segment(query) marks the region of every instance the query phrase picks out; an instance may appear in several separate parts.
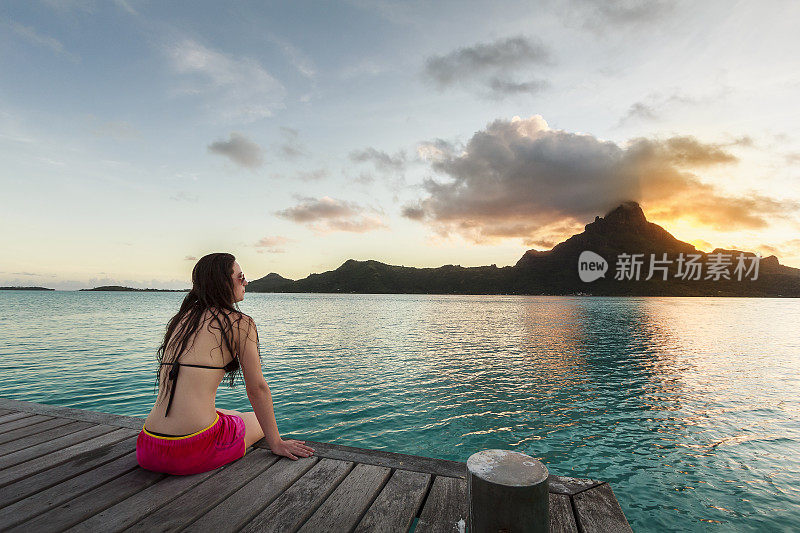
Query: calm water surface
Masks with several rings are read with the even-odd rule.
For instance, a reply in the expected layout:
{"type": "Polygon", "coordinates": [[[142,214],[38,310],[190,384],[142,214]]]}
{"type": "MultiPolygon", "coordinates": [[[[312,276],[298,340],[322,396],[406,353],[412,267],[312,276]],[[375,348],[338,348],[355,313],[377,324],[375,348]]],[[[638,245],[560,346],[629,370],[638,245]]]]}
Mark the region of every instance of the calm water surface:
{"type": "MultiPolygon", "coordinates": [[[[540,459],[556,474],[609,481],[635,531],[790,531],[800,523],[800,301],[792,299],[695,298],[610,298],[491,296],[248,294],[239,307],[257,321],[264,372],[272,391],[282,436],[464,461],[475,451],[491,448],[515,449],[540,459]]],[[[155,353],[168,320],[177,310],[184,293],[129,293],[0,291],[0,396],[144,418],[155,400],[155,353]]],[[[232,390],[222,385],[217,396],[218,407],[251,410],[242,386],[232,390]]]]}

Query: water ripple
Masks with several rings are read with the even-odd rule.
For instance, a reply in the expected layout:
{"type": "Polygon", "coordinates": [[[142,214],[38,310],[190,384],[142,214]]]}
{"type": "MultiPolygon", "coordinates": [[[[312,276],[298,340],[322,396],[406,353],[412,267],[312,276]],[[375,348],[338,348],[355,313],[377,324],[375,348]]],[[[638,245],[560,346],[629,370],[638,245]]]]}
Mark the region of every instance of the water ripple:
{"type": "MultiPolygon", "coordinates": [[[[800,522],[800,338],[796,326],[800,317],[800,301],[786,299],[700,298],[583,298],[491,296],[248,294],[241,307],[259,324],[263,368],[273,394],[281,433],[300,438],[463,461],[476,450],[508,447],[544,460],[553,473],[608,480],[636,531],[785,530],[800,522]]],[[[0,396],[143,417],[155,401],[155,354],[168,319],[178,309],[182,293],[0,292],[0,396]]],[[[250,410],[244,390],[222,387],[218,391],[217,406],[250,410]]]]}

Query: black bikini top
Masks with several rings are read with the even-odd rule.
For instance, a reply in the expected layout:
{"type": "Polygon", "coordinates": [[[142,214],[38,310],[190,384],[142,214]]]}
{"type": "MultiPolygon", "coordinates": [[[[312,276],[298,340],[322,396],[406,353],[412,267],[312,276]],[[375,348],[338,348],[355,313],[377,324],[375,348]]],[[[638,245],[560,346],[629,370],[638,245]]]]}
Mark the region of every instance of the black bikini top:
{"type": "Polygon", "coordinates": [[[238,367],[239,364],[237,359],[233,359],[232,361],[223,367],[171,362],[162,362],[159,366],[168,365],[172,365],[172,368],[169,373],[168,378],[172,383],[169,399],[164,417],[168,416],[169,410],[175,393],[179,369],[180,366],[214,369],[222,369],[228,372],[235,371],[238,367]]]}

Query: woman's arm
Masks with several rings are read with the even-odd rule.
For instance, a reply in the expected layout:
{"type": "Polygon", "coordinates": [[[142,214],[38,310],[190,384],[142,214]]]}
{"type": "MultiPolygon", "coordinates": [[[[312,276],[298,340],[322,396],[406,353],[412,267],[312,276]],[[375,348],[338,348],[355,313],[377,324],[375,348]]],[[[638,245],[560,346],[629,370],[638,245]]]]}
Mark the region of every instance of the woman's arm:
{"type": "Polygon", "coordinates": [[[247,395],[262,429],[267,443],[272,448],[278,446],[282,440],[278,431],[270,389],[264,377],[258,353],[256,326],[251,318],[247,317],[242,322],[248,321],[240,327],[239,359],[244,375],[247,395]]]}
{"type": "Polygon", "coordinates": [[[247,388],[247,397],[250,401],[270,450],[276,455],[282,455],[296,461],[298,456],[303,457],[309,457],[314,454],[314,448],[306,445],[305,441],[291,439],[283,440],[278,432],[278,425],[275,421],[275,411],[272,405],[272,394],[261,370],[261,360],[258,356],[258,335],[255,324],[251,318],[247,317],[246,331],[240,330],[239,362],[244,373],[244,381],[247,388]]]}

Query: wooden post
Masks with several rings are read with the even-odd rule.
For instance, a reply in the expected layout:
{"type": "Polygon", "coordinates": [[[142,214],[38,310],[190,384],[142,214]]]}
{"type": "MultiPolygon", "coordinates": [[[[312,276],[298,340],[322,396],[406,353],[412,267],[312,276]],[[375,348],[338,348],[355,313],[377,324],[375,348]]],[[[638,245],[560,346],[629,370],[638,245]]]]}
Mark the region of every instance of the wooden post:
{"type": "Polygon", "coordinates": [[[469,510],[467,532],[472,533],[549,533],[548,470],[542,463],[523,453],[505,450],[492,449],[476,453],[469,457],[467,462],[469,510]]]}

